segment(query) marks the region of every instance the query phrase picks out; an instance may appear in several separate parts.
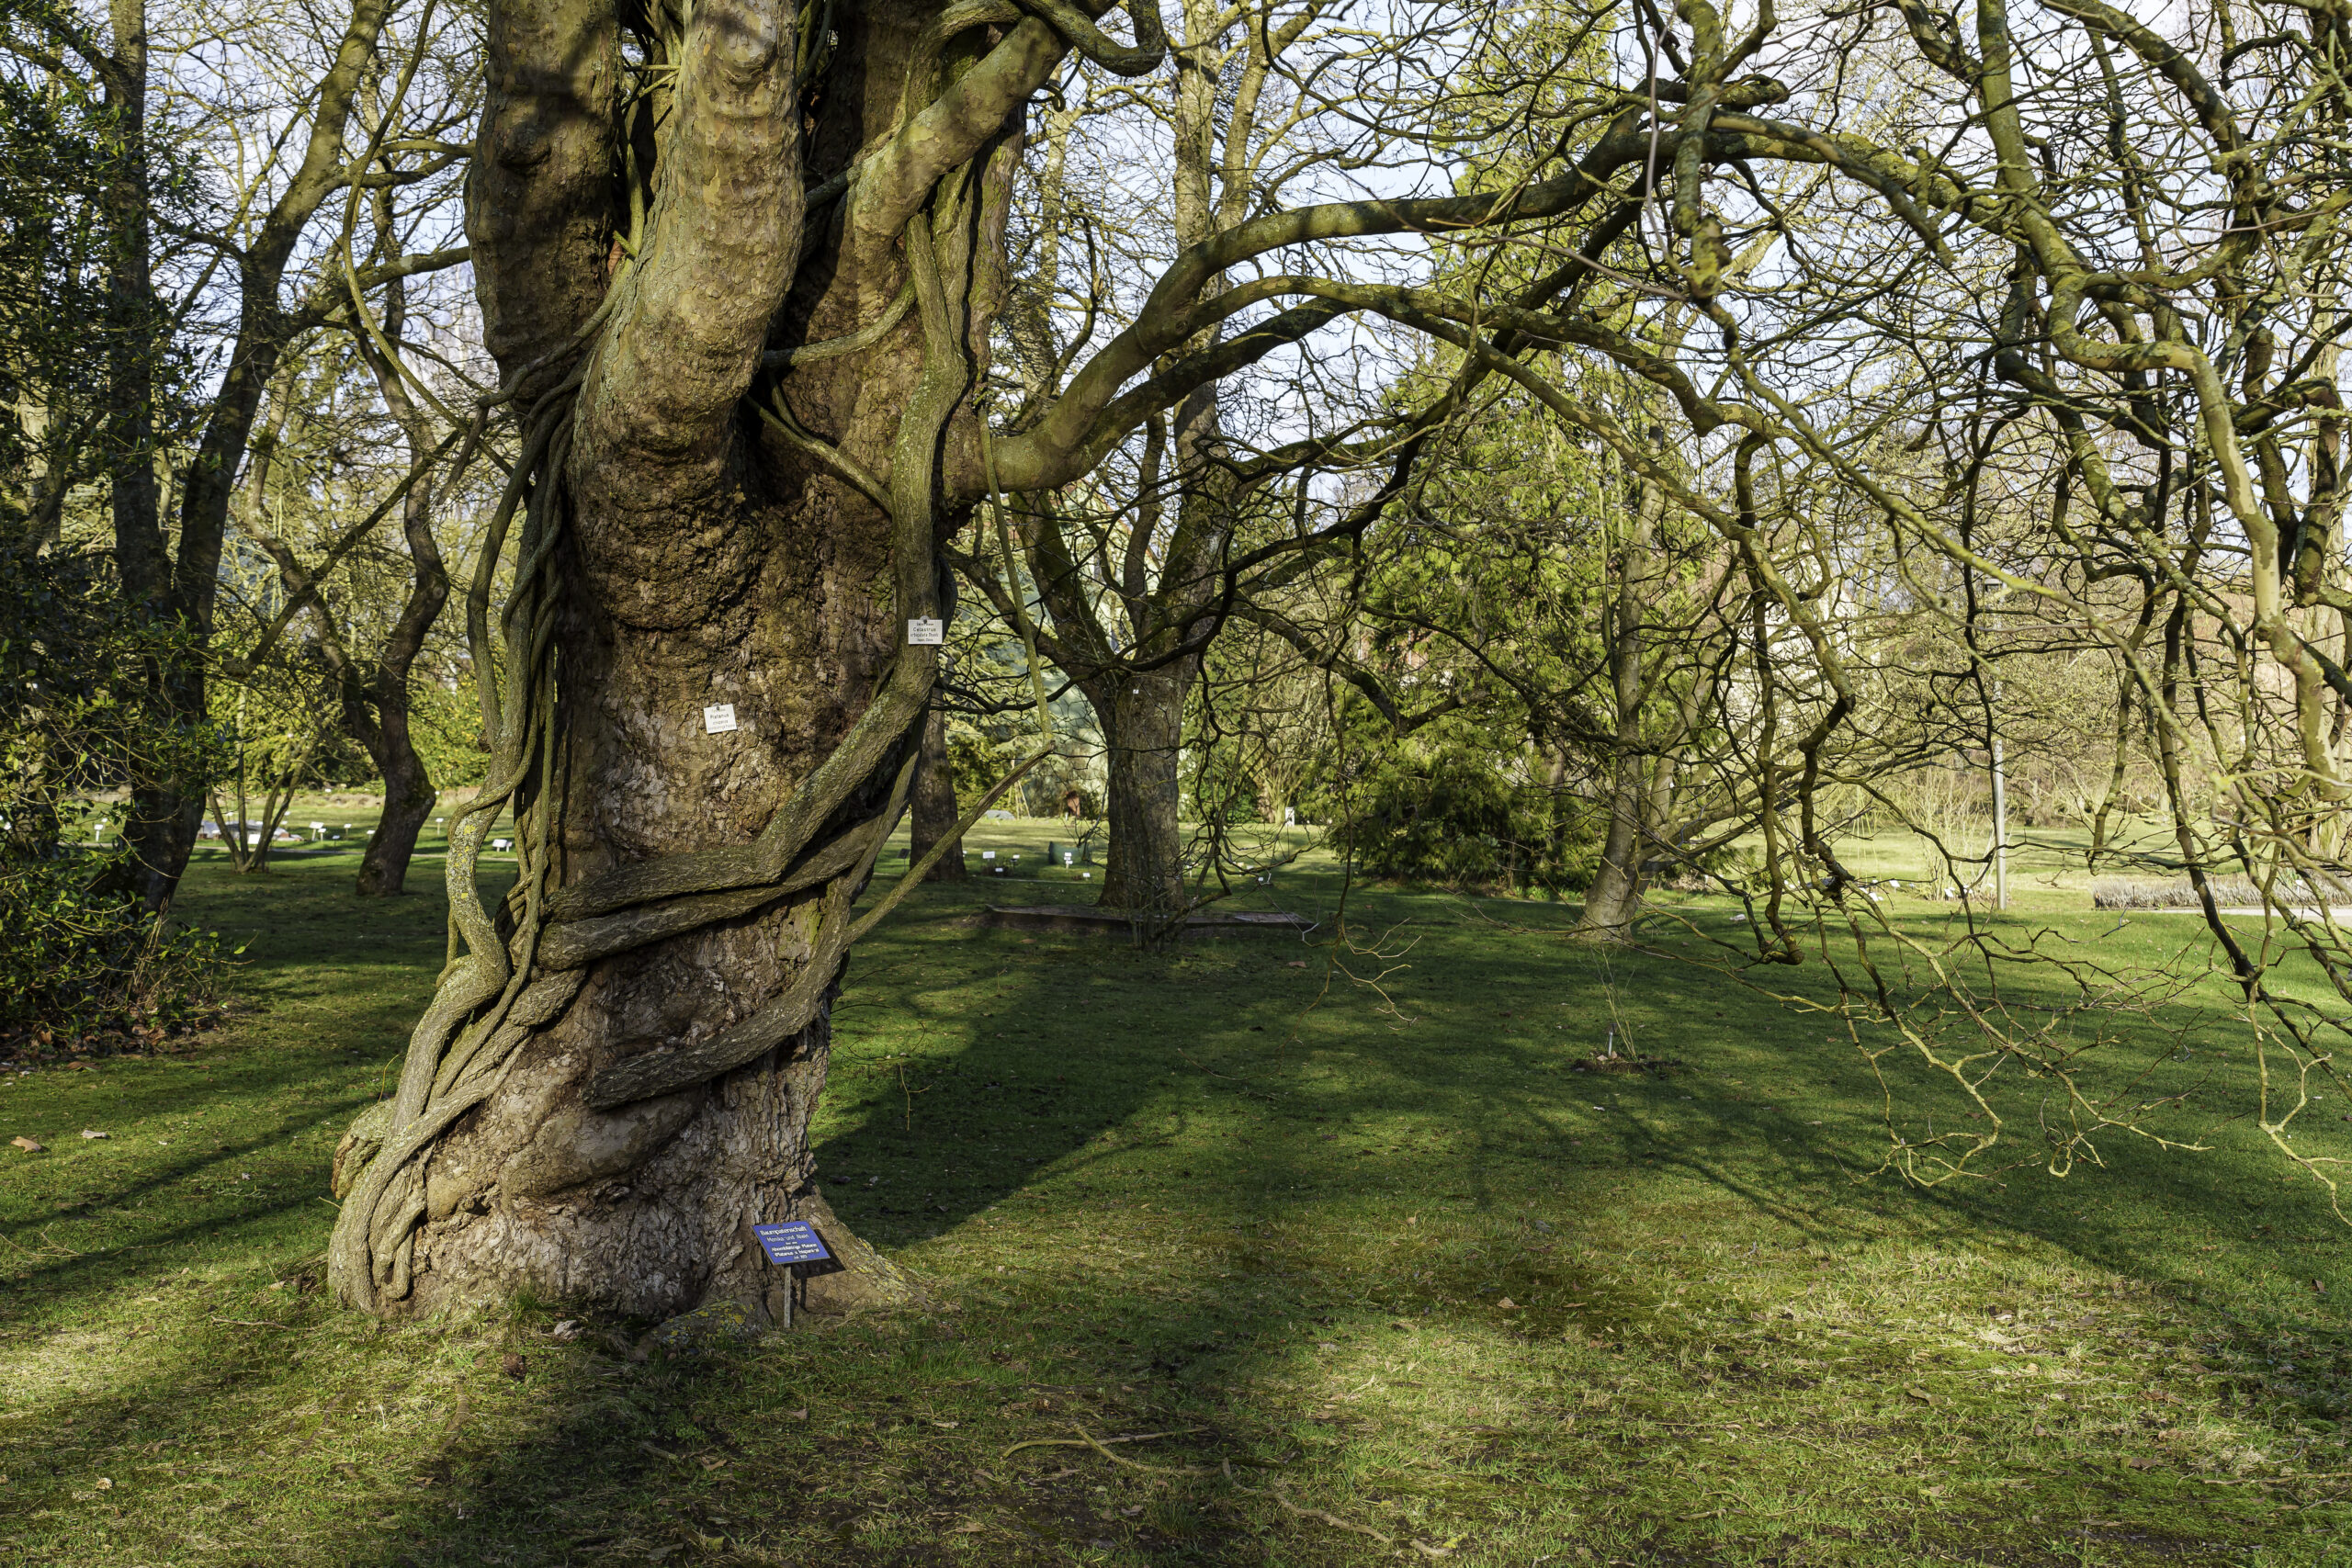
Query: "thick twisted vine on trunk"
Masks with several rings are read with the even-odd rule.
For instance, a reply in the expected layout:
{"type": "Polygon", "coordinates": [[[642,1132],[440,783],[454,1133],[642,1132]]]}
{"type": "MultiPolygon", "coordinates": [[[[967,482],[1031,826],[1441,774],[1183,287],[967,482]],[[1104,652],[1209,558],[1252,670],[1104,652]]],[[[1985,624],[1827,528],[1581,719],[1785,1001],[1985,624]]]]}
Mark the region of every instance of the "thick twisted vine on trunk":
{"type": "MultiPolygon", "coordinates": [[[[899,635],[906,620],[937,614],[943,452],[984,345],[1002,215],[1003,153],[1018,141],[1001,108],[908,201],[887,233],[854,189],[810,245],[801,239],[798,83],[811,63],[783,19],[747,3],[654,18],[637,92],[605,97],[611,18],[560,3],[493,20],[493,69],[548,48],[588,62],[571,79],[524,81],[488,110],[483,141],[493,161],[474,217],[492,339],[526,434],[474,574],[467,617],[494,757],[489,784],[453,820],[447,865],[453,957],[413,1034],[397,1094],[346,1138],[330,1271],[344,1299],[377,1313],[412,1312],[528,1284],[584,1303],[662,1315],[721,1297],[759,1303],[772,1287],[747,1227],[797,1213],[825,1222],[853,1268],[849,1293],[906,1294],[896,1271],[834,1226],[813,1186],[806,1135],[829,1048],[827,1010],[851,941],[881,912],[851,908],[906,800],[937,653],[899,635]],[[593,167],[617,144],[634,175],[601,298],[591,299],[561,261],[595,265],[593,167]],[[513,810],[517,881],[495,910],[476,891],[478,855],[505,809],[513,810]],[[512,590],[494,626],[489,602],[511,531],[512,590]],[[853,344],[844,353],[771,351],[780,333],[853,344]],[[739,723],[706,734],[702,708],[727,701],[739,723]],[[914,307],[872,325],[884,301],[910,293],[914,307]],[[806,250],[832,263],[805,277],[790,263],[806,250]]],[[[888,61],[915,106],[959,64],[941,30],[874,16],[843,28],[840,51],[888,61]]],[[[871,103],[817,130],[812,157],[871,141],[871,103]]]]}

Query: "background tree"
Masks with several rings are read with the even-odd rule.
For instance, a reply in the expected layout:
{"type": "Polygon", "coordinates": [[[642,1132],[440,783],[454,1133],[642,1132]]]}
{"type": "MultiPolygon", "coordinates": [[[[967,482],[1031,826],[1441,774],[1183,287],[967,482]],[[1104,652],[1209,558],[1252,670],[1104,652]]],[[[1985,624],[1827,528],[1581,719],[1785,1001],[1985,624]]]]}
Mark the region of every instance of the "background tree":
{"type": "MultiPolygon", "coordinates": [[[[380,184],[368,192],[374,241],[368,253],[387,276],[373,293],[346,285],[334,313],[345,333],[315,341],[288,363],[273,393],[267,425],[255,438],[237,527],[275,562],[285,601],[272,624],[282,632],[293,610],[334,679],[344,732],[365,750],[382,782],[385,804],[356,876],[362,897],[400,894],[419,832],[433,812],[439,792],[414,723],[418,684],[436,672],[418,670],[450,593],[449,577],[436,530],[460,521],[469,496],[462,466],[451,457],[464,433],[446,426],[444,395],[462,399],[467,383],[445,371],[438,396],[417,367],[432,351],[408,342],[416,280],[397,270],[406,238],[393,187],[380,184]],[[379,445],[372,421],[347,409],[354,377],[363,378],[404,457],[387,484],[353,457],[379,445]],[[371,530],[389,511],[400,518],[401,552],[371,548],[371,530]],[[289,512],[304,519],[313,542],[309,559],[287,538],[282,521],[289,512]],[[359,585],[366,569],[397,560],[397,578],[359,585]],[[297,425],[322,432],[289,446],[289,430],[297,425]],[[340,562],[347,582],[341,592],[329,583],[340,562]]],[[[374,144],[419,137],[393,138],[379,125],[374,144]]]]}
{"type": "MultiPolygon", "coordinates": [[[[176,38],[153,36],[144,0],[114,0],[102,20],[61,5],[25,8],[12,15],[7,47],[20,59],[60,78],[77,76],[103,99],[111,141],[105,197],[107,484],[117,570],[125,595],[159,624],[184,627],[188,659],[147,670],[151,703],[180,722],[200,725],[207,711],[208,647],[217,610],[221,549],[255,417],[280,356],[306,322],[306,310],[289,297],[315,218],[356,175],[345,142],[392,10],[391,0],[364,0],[319,22],[316,33],[273,36],[266,50],[250,46],[285,20],[266,12],[228,17],[229,29],[266,69],[223,79],[176,38]],[[216,106],[208,130],[222,144],[243,141],[250,157],[222,156],[201,219],[178,220],[165,200],[171,173],[153,156],[158,79],[172,85],[182,69],[195,76],[175,101],[216,106]],[[217,327],[221,339],[216,382],[185,436],[193,450],[176,453],[177,435],[158,424],[159,375],[183,334],[217,327]],[[161,462],[175,457],[175,515],[167,528],[161,462]]],[[[194,840],[204,795],[202,779],[141,777],[134,782],[129,836],[134,848],[137,891],[152,911],[166,906],[194,840]]],[[[398,184],[425,178],[447,166],[460,150],[435,145],[400,149],[397,172],[371,164],[368,177],[398,184]]],[[[392,270],[413,273],[455,264],[463,253],[402,259],[392,270]]]]}
{"type": "MultiPolygon", "coordinates": [[[[2340,417],[2342,240],[2330,214],[2343,175],[2335,139],[2290,128],[2342,115],[2342,23],[2300,7],[2217,3],[2144,22],[2093,0],[2053,0],[2027,13],[1980,6],[1968,24],[1918,8],[1733,21],[1702,2],[1638,16],[1643,68],[1614,100],[1656,149],[1632,214],[1650,314],[1687,300],[1711,325],[1668,364],[1590,310],[1535,323],[1491,296],[1488,321],[1449,340],[1468,358],[1509,375],[1717,533],[1731,554],[1751,611],[1736,697],[1751,722],[1737,781],[1761,852],[1739,885],[1758,897],[1755,957],[1787,964],[1883,926],[1877,896],[1838,847],[1884,758],[1870,735],[1902,637],[1872,638],[1856,613],[1902,597],[1941,623],[1996,744],[2005,660],[2095,647],[2112,663],[2120,750],[2140,750],[2163,780],[2165,833],[2145,863],[2186,874],[2263,1042],[2299,1086],[2324,1066],[2341,1017],[2293,998],[2276,969],[2289,950],[2330,976],[2344,973],[2333,916],[2344,703],[2340,417]],[[1506,354],[1504,334],[1535,326],[1596,347],[1671,399],[1679,464],[1658,462],[1639,429],[1506,354]],[[2211,885],[2222,868],[2241,870],[2292,942],[2257,953],[2222,919],[2211,885]],[[1768,231],[1786,248],[1756,284],[1725,276],[1737,247],[1768,231]],[[2012,505],[2041,525],[2004,534],[1991,519],[2012,505]],[[1927,474],[1893,455],[1928,450],[1940,458],[1927,474]]],[[[2134,1112],[2087,1090],[2081,1055],[2045,1013],[2009,1009],[1917,941],[1897,940],[1907,979],[1852,947],[1851,1015],[1891,1031],[1929,1076],[1981,1086],[2006,1061],[2067,1086],[2072,1127],[2057,1159],[2134,1112]]],[[[1987,1101],[1981,1130],[1897,1137],[1894,1162],[1926,1179],[1968,1165],[2001,1141],[2001,1116],[1987,1101]]],[[[2264,1101],[2263,1124],[2283,1152],[2316,1172],[2286,1131],[2305,1102],[2301,1092],[2264,1101]]],[[[2109,983],[2039,943],[2030,958],[2087,999],[2109,983]]]]}
{"type": "MultiPolygon", "coordinates": [[[[1303,526],[1273,487],[1301,464],[1345,448],[1369,388],[1287,353],[1261,375],[1229,374],[1197,384],[1076,486],[1031,494],[1012,509],[1022,560],[1016,572],[984,547],[956,558],[1001,615],[1011,613],[1015,579],[1024,575],[1042,601],[1039,648],[1083,690],[1104,736],[1109,862],[1100,902],[1168,921],[1185,908],[1181,768],[1187,708],[1210,641],[1285,555],[1317,548],[1317,536],[1352,516],[1346,509],[1303,526]]],[[[1024,429],[1050,409],[1086,347],[1135,319],[1150,288],[1159,243],[1199,251],[1259,217],[1331,187],[1333,169],[1384,164],[1401,175],[1429,159],[1417,141],[1415,46],[1441,36],[1363,38],[1324,0],[1231,7],[1188,0],[1179,10],[1169,77],[1142,85],[1068,82],[1046,124],[1034,198],[1023,204],[1024,254],[1005,322],[1012,426],[1024,429]],[[1135,159],[1137,141],[1166,148],[1165,158],[1135,159]]],[[[1227,346],[1229,312],[1221,310],[1184,349],[1196,356],[1226,353],[1234,370],[1276,344],[1227,346]]],[[[1277,339],[1305,335],[1337,311],[1301,317],[1277,339]]],[[[1235,281],[1221,272],[1202,284],[1203,300],[1215,301],[1235,281]]]]}

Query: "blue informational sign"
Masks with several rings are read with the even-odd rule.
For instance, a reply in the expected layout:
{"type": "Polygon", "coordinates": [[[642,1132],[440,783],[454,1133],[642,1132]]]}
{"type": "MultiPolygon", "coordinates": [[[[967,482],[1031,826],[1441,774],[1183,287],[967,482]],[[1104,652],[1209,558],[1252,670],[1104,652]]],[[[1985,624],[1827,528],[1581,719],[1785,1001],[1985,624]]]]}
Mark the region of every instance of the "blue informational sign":
{"type": "Polygon", "coordinates": [[[752,1231],[772,1264],[786,1265],[831,1260],[832,1256],[811,1224],[806,1221],[755,1225],[752,1231]]]}

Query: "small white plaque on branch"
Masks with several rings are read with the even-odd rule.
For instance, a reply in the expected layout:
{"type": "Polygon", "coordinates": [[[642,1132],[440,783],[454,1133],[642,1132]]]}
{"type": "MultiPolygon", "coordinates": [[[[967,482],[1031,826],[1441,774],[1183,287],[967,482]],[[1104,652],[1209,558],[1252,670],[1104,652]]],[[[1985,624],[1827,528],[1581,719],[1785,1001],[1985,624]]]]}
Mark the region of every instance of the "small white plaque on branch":
{"type": "Polygon", "coordinates": [[[706,706],[702,711],[707,733],[717,734],[734,731],[738,728],[734,709],[731,704],[718,704],[706,706]]]}
{"type": "Polygon", "coordinates": [[[908,645],[912,646],[944,646],[944,623],[941,619],[918,617],[908,620],[908,645]]]}

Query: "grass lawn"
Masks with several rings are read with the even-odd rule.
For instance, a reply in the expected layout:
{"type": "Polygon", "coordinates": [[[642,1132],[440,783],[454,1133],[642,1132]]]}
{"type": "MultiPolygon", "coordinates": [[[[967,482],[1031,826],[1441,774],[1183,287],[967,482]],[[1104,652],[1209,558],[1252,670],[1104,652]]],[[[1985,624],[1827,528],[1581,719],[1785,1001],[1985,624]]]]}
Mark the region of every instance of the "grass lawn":
{"type": "MultiPolygon", "coordinates": [[[[557,1341],[564,1303],[526,1301],[458,1325],[386,1328],[334,1311],[317,1291],[330,1150],[353,1113],[385,1091],[443,953],[438,854],[421,857],[407,899],[363,906],[348,895],[356,847],[245,879],[200,861],[182,910],[250,946],[239,987],[253,1010],[182,1055],[10,1076],[0,1111],[0,1563],[1239,1563],[2352,1564],[2346,1228],[2243,1122],[2242,1040],[2218,998],[2191,999],[2152,1071],[2169,1085],[2211,1080],[2178,1122],[2213,1145],[2184,1156],[2117,1134],[2063,1180],[2031,1165],[1928,1190],[1867,1177],[1884,1145],[1879,1086],[1845,1035],[1706,968],[1564,942],[1572,907],[1356,889],[1347,948],[1253,933],[1153,957],[1110,940],[980,929],[978,905],[1082,898],[1075,872],[915,894],[852,960],[819,1155],[834,1208],[953,1303],[937,1315],[822,1321],[740,1349],[632,1362],[626,1324],[557,1341]],[[1686,1070],[1652,1079],[1571,1072],[1611,1021],[1686,1070]]],[[[2192,921],[2089,915],[2084,893],[2030,887],[2018,919],[2122,949],[2196,941],[2192,921]]],[[[1312,861],[1249,900],[1329,915],[1339,885],[1312,861]]],[[[993,823],[973,847],[1042,852],[1050,826],[993,823]]],[[[2352,1126],[2332,1100],[2301,1147],[2352,1155],[2352,1126]]],[[[1904,1079],[1907,1111],[1951,1115],[1923,1080],[1904,1079]]],[[[1729,903],[1700,901],[1700,928],[1728,932],[1729,903]]]]}

